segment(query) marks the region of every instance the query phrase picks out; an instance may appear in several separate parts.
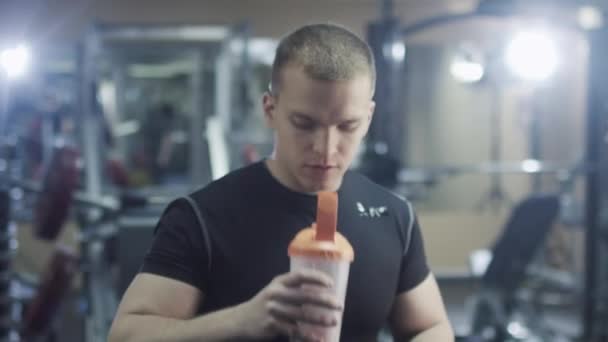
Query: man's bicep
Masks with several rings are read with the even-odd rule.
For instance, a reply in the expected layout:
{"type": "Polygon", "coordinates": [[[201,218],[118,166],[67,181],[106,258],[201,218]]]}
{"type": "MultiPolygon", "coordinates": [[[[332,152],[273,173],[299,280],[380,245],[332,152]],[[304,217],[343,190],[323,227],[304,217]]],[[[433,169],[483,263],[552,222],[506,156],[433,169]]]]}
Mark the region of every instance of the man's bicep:
{"type": "Polygon", "coordinates": [[[154,315],[168,318],[183,319],[189,319],[195,316],[202,301],[202,292],[197,288],[189,284],[173,279],[153,274],[143,273],[139,273],[134,279],[125,293],[118,309],[117,316],[134,314],[135,315],[154,315]]]}
{"type": "Polygon", "coordinates": [[[397,290],[397,295],[408,291],[414,288],[423,282],[427,278],[430,273],[426,257],[423,239],[419,224],[415,215],[411,214],[411,223],[405,233],[407,237],[402,257],[400,273],[397,290]]]}
{"type": "Polygon", "coordinates": [[[439,323],[447,321],[447,315],[441,295],[435,279],[433,275],[429,273],[425,280],[414,288],[398,295],[395,299],[391,313],[390,320],[392,330],[395,337],[404,338],[410,338],[421,332],[426,330],[439,323]]]}
{"type": "Polygon", "coordinates": [[[205,291],[208,269],[207,265],[209,260],[206,247],[200,225],[188,203],[183,200],[178,200],[171,204],[161,218],[155,231],[155,236],[143,262],[140,272],[154,274],[186,283],[199,289],[205,291]]]}
{"type": "Polygon", "coordinates": [[[443,338],[451,335],[448,318],[441,294],[436,281],[429,267],[427,262],[422,233],[418,220],[411,205],[408,202],[409,215],[408,228],[405,232],[409,237],[401,261],[401,271],[397,290],[390,315],[389,321],[396,341],[408,341],[416,336],[422,340],[443,341],[453,340],[443,338]]]}

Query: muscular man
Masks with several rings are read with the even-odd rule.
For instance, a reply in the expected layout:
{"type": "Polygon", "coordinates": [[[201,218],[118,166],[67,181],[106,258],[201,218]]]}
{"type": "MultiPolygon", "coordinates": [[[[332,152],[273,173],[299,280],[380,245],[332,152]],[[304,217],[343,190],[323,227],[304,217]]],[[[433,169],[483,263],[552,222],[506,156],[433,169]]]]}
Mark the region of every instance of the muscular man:
{"type": "Polygon", "coordinates": [[[310,315],[301,309],[304,303],[343,312],[342,341],[375,341],[382,327],[388,322],[397,341],[453,341],[453,335],[435,279],[427,266],[420,229],[410,203],[397,197],[364,177],[348,169],[369,126],[374,109],[375,68],[372,54],[367,44],[348,30],[334,25],[308,25],[281,39],[274,62],[271,87],[263,99],[266,122],[275,132],[275,146],[273,154],[265,160],[235,171],[169,206],[159,222],[155,239],[142,268],[125,294],[112,327],[110,341],[201,341],[248,340],[283,341],[295,336],[305,340],[316,340],[299,329],[298,321],[326,326],[337,323],[330,310],[316,310],[327,314],[310,315]],[[315,271],[289,272],[288,245],[297,232],[314,221],[316,213],[316,194],[320,191],[337,191],[339,198],[338,230],[352,243],[356,256],[351,268],[344,308],[325,289],[333,285],[326,275],[315,271]]]}

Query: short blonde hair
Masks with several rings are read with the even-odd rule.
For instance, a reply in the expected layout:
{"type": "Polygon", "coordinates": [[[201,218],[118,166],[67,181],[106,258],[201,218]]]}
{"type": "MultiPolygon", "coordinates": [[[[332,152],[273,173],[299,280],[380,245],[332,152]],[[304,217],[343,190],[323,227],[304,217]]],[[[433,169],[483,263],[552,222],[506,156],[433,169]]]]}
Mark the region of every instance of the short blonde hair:
{"type": "Polygon", "coordinates": [[[281,72],[286,65],[295,64],[303,67],[306,74],[314,79],[333,81],[349,80],[361,75],[369,75],[373,91],[375,85],[376,73],[373,54],[368,44],[346,28],[332,24],[315,24],[302,27],[284,37],[278,45],[273,65],[270,91],[277,96],[281,87],[281,72]]]}

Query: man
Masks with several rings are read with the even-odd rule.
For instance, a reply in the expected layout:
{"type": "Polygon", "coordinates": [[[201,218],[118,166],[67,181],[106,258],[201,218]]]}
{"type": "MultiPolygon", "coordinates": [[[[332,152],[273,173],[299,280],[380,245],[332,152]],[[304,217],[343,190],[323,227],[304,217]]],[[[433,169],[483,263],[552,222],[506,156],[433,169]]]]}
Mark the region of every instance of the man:
{"type": "Polygon", "coordinates": [[[111,330],[110,341],[191,341],[250,340],[283,341],[290,337],[311,341],[317,340],[300,329],[297,322],[307,322],[321,326],[336,325],[335,312],[343,313],[342,341],[375,341],[381,328],[389,321],[396,341],[453,341],[453,336],[435,280],[427,266],[419,228],[410,205],[357,173],[347,170],[369,126],[374,108],[373,95],[375,76],[373,57],[367,44],[346,29],[331,25],[310,25],[293,32],[280,42],[274,62],[271,88],[263,99],[266,122],[275,132],[275,148],[272,157],[234,172],[192,194],[189,200],[178,200],[169,206],[158,224],[157,235],[140,273],[126,292],[111,330]],[[333,285],[325,274],[313,270],[289,273],[288,244],[299,230],[311,224],[315,219],[316,195],[320,191],[337,191],[339,197],[338,230],[352,243],[356,256],[351,268],[344,308],[326,290],[333,285]],[[301,311],[303,305],[327,308],[332,310],[301,311]]]}

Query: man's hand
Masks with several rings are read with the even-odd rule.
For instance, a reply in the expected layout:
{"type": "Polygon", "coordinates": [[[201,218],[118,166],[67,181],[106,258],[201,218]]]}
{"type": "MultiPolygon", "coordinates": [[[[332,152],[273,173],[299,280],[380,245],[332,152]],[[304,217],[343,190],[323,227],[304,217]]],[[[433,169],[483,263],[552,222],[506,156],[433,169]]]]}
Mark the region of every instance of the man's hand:
{"type": "Polygon", "coordinates": [[[317,337],[313,336],[309,329],[305,330],[299,327],[298,323],[320,327],[330,327],[337,324],[338,318],[341,314],[342,306],[330,290],[333,285],[332,279],[322,272],[311,270],[300,270],[278,276],[252,299],[236,307],[238,320],[246,332],[247,336],[256,339],[270,338],[280,335],[295,337],[305,341],[319,341],[317,337]]]}

